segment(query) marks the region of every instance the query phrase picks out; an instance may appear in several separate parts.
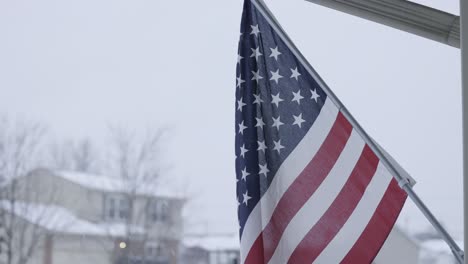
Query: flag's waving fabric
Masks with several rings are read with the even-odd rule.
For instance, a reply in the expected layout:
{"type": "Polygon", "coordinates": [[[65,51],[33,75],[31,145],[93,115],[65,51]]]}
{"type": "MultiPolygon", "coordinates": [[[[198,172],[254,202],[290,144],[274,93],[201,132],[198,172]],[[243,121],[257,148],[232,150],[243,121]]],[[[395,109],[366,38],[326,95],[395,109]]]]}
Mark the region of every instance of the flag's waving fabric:
{"type": "Polygon", "coordinates": [[[307,67],[266,13],[255,1],[246,0],[242,18],[237,70],[235,141],[238,207],[241,245],[241,262],[251,264],[271,263],[276,264],[291,263],[295,264],[312,263],[370,263],[375,257],[391,230],[407,197],[389,171],[337,106],[319,80],[307,67]]]}

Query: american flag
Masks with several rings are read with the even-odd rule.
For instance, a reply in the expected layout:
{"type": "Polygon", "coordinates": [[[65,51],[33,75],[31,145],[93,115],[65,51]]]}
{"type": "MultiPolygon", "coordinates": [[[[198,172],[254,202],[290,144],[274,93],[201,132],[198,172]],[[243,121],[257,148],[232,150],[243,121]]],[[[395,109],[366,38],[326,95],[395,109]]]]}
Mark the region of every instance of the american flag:
{"type": "Polygon", "coordinates": [[[255,264],[264,263],[327,263],[370,263],[376,256],[392,228],[406,199],[406,195],[387,168],[340,109],[317,76],[309,70],[292,45],[273,22],[273,19],[257,0],[246,0],[244,4],[237,63],[236,102],[236,137],[235,141],[238,211],[241,246],[241,263],[255,264]]]}

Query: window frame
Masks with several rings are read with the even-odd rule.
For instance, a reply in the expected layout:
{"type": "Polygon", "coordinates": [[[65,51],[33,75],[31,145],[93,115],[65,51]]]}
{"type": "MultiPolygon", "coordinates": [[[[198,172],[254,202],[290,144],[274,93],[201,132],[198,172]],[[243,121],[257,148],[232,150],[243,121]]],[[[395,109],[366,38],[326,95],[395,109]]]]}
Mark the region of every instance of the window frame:
{"type": "Polygon", "coordinates": [[[128,220],[130,215],[130,200],[126,199],[124,195],[118,194],[106,194],[104,197],[104,218],[106,221],[119,222],[123,222],[128,220]]]}
{"type": "Polygon", "coordinates": [[[161,199],[155,198],[150,200],[149,199],[148,208],[148,221],[153,224],[158,223],[166,223],[170,221],[171,217],[170,206],[170,202],[166,199],[161,199]]]}

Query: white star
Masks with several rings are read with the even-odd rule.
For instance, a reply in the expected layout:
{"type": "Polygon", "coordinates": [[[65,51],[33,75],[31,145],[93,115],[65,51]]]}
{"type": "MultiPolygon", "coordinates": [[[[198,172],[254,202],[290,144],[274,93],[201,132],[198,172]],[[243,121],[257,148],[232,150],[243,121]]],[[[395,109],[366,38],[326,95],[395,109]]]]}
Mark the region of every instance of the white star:
{"type": "Polygon", "coordinates": [[[246,181],[247,176],[248,176],[251,174],[247,172],[246,167],[241,171],[242,174],[241,179],[245,181],[246,181]]]}
{"type": "Polygon", "coordinates": [[[236,198],[238,208],[240,206],[241,204],[238,198],[236,198]]]}
{"type": "Polygon", "coordinates": [[[278,84],[279,79],[283,77],[279,74],[279,69],[275,72],[271,71],[272,77],[271,76],[270,80],[273,80],[278,84]]]}
{"type": "Polygon", "coordinates": [[[284,146],[281,145],[281,140],[277,140],[279,141],[274,141],[274,150],[277,150],[278,152],[279,155],[282,148],[283,150],[284,146]]]}
{"type": "Polygon", "coordinates": [[[296,78],[294,79],[298,80],[298,78],[301,74],[298,72],[297,67],[294,69],[291,68],[292,74],[290,78],[296,78]]]}
{"type": "Polygon", "coordinates": [[[311,99],[314,99],[316,102],[317,104],[318,100],[318,99],[320,96],[316,91],[316,89],[312,90],[311,89],[312,94],[311,99]]]}
{"type": "Polygon", "coordinates": [[[298,125],[300,129],[302,124],[302,123],[306,121],[302,118],[302,113],[297,116],[293,115],[294,119],[295,119],[293,125],[298,125]]]}
{"type": "Polygon", "coordinates": [[[272,102],[274,105],[275,103],[278,108],[280,102],[284,101],[284,100],[280,98],[280,94],[278,92],[276,95],[272,95],[272,102]]]}
{"type": "Polygon", "coordinates": [[[255,57],[256,60],[258,60],[258,57],[262,56],[264,54],[260,53],[259,47],[258,47],[255,49],[251,48],[252,52],[252,55],[249,57],[252,57],[250,58],[255,57]]]}
{"type": "Polygon", "coordinates": [[[253,103],[254,104],[258,104],[260,105],[263,101],[260,96],[259,94],[254,94],[253,97],[254,95],[255,99],[253,103]]]}
{"type": "Polygon", "coordinates": [[[292,101],[296,101],[300,106],[300,100],[304,98],[300,93],[300,89],[297,93],[293,92],[294,99],[293,97],[292,101]]]}
{"type": "Polygon", "coordinates": [[[245,148],[245,144],[244,143],[240,149],[241,152],[240,157],[241,155],[244,159],[245,157],[245,153],[249,151],[249,150],[245,148]]]}
{"type": "Polygon", "coordinates": [[[278,56],[282,54],[282,53],[278,51],[278,47],[274,48],[276,49],[270,48],[270,49],[272,53],[271,54],[269,57],[274,57],[276,61],[278,60],[278,56]]]}
{"type": "Polygon", "coordinates": [[[259,170],[259,175],[260,175],[264,174],[265,176],[266,178],[267,176],[267,172],[268,174],[269,170],[267,167],[267,164],[263,165],[259,164],[260,172],[259,170]]]}
{"type": "Polygon", "coordinates": [[[244,124],[244,121],[242,121],[239,125],[239,133],[243,135],[243,131],[247,128],[244,124]]]}
{"type": "Polygon", "coordinates": [[[245,81],[241,79],[241,75],[240,74],[238,78],[237,76],[237,87],[240,87],[242,83],[246,82],[245,81]]]}
{"type": "Polygon", "coordinates": [[[257,122],[255,127],[259,127],[263,129],[263,127],[265,124],[262,118],[256,118],[256,120],[257,122]]]}
{"type": "Polygon", "coordinates": [[[244,57],[242,57],[239,53],[238,55],[237,62],[239,65],[241,61],[244,57]]]}
{"type": "Polygon", "coordinates": [[[251,25],[252,30],[250,34],[252,35],[253,33],[253,35],[258,36],[258,35],[260,32],[258,25],[255,26],[251,25]]]}
{"type": "Polygon", "coordinates": [[[237,110],[241,111],[242,113],[242,109],[246,104],[242,101],[242,97],[241,99],[237,101],[238,105],[237,110]]]}
{"type": "Polygon", "coordinates": [[[265,141],[257,141],[258,145],[259,145],[257,150],[260,151],[266,152],[264,151],[268,148],[267,147],[265,143],[265,141]]]}
{"type": "Polygon", "coordinates": [[[247,207],[248,205],[248,200],[252,199],[251,198],[248,194],[248,193],[247,189],[245,194],[243,194],[243,204],[244,202],[247,207]]]}
{"type": "Polygon", "coordinates": [[[254,75],[251,80],[254,80],[258,82],[260,79],[264,79],[262,78],[264,77],[260,76],[260,70],[256,71],[258,72],[252,71],[253,76],[254,75]]]}
{"type": "Polygon", "coordinates": [[[279,117],[275,119],[273,116],[273,123],[272,127],[276,127],[279,131],[279,127],[285,123],[282,123],[280,120],[280,116],[277,116],[279,117]]]}

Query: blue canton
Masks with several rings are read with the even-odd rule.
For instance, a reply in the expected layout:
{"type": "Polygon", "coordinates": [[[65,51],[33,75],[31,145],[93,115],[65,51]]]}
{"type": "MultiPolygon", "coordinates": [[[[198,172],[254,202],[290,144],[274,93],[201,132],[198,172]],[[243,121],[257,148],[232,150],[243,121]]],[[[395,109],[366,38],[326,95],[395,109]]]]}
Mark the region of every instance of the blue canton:
{"type": "Polygon", "coordinates": [[[268,188],[280,166],[308,131],[316,119],[326,99],[326,95],[300,62],[293,54],[262,15],[250,1],[245,1],[241,25],[241,34],[239,43],[236,88],[235,142],[238,212],[241,236],[244,226],[250,214],[268,188]]]}

